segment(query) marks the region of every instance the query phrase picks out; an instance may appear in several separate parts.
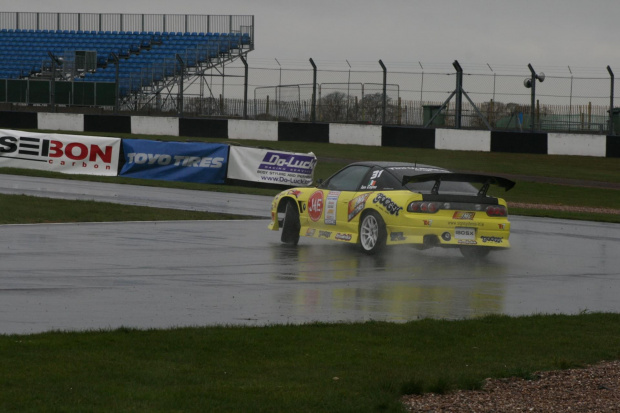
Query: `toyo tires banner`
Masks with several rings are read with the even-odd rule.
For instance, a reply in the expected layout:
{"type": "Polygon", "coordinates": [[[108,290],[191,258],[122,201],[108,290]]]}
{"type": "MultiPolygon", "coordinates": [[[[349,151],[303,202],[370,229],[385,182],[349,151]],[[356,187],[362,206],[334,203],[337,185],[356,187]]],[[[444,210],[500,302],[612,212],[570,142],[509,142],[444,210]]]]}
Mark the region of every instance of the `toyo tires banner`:
{"type": "Polygon", "coordinates": [[[253,148],[230,146],[230,161],[227,178],[232,179],[271,184],[294,186],[308,186],[312,184],[314,171],[317,161],[316,156],[312,153],[295,153],[253,148]]]}
{"type": "Polygon", "coordinates": [[[0,167],[9,167],[52,171],[70,174],[82,174],[116,176],[118,172],[118,165],[121,142],[121,138],[116,138],[70,135],[36,133],[12,130],[0,130],[0,167]]]}
{"type": "Polygon", "coordinates": [[[228,145],[205,143],[166,142],[146,140],[123,139],[123,149],[125,162],[120,173],[121,176],[149,179],[221,184],[225,182],[228,159],[228,145]]]}

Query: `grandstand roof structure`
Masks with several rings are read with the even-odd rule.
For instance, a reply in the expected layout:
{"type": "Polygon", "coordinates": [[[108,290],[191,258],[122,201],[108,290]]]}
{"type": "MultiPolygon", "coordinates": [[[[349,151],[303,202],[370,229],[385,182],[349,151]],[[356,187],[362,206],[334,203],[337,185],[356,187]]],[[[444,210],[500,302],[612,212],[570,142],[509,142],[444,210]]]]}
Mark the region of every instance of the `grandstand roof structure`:
{"type": "Polygon", "coordinates": [[[174,100],[173,94],[183,94],[183,84],[191,84],[191,79],[200,76],[210,69],[222,67],[254,50],[254,15],[176,15],[64,13],[0,12],[0,102],[12,102],[17,97],[18,103],[46,102],[44,95],[32,98],[29,85],[25,87],[28,91],[27,102],[23,102],[22,93],[14,91],[25,89],[17,81],[48,81],[50,87],[33,87],[43,93],[50,93],[51,104],[58,103],[55,98],[63,100],[66,93],[54,94],[54,88],[68,82],[72,84],[67,102],[75,104],[81,100],[73,95],[76,88],[74,83],[82,83],[77,89],[83,93],[107,95],[108,100],[87,99],[83,102],[104,103],[110,104],[113,97],[115,107],[130,106],[137,109],[140,103],[156,98],[174,100]]]}

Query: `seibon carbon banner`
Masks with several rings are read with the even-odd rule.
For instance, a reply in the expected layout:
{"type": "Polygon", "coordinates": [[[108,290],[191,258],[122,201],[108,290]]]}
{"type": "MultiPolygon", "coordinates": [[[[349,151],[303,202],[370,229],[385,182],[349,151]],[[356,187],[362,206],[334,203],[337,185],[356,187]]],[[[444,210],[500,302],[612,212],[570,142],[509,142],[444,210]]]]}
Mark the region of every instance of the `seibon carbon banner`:
{"type": "Polygon", "coordinates": [[[78,174],[116,176],[118,172],[118,164],[121,145],[121,138],[55,134],[45,134],[11,130],[0,130],[0,167],[9,167],[52,171],[70,174],[78,174]]]}
{"type": "Polygon", "coordinates": [[[232,179],[263,183],[293,186],[308,186],[312,185],[314,171],[317,161],[316,156],[312,153],[305,154],[253,148],[231,146],[228,173],[228,178],[232,179]]]}

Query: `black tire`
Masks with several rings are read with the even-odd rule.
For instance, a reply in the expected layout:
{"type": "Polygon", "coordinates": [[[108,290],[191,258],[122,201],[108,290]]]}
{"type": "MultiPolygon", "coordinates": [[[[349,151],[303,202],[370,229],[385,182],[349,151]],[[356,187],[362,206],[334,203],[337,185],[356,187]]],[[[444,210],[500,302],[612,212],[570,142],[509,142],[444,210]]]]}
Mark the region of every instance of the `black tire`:
{"type": "Polygon", "coordinates": [[[281,242],[291,245],[297,245],[300,237],[300,228],[301,228],[299,216],[299,211],[296,205],[292,202],[287,202],[285,209],[285,213],[284,218],[282,225],[281,242]]]}
{"type": "Polygon", "coordinates": [[[369,255],[375,254],[381,251],[386,245],[387,233],[384,221],[376,211],[371,210],[361,217],[359,229],[359,246],[363,252],[369,255]]]}
{"type": "Polygon", "coordinates": [[[487,256],[491,252],[491,248],[487,247],[467,246],[460,246],[459,248],[462,255],[466,258],[472,260],[476,260],[481,259],[487,256]]]}

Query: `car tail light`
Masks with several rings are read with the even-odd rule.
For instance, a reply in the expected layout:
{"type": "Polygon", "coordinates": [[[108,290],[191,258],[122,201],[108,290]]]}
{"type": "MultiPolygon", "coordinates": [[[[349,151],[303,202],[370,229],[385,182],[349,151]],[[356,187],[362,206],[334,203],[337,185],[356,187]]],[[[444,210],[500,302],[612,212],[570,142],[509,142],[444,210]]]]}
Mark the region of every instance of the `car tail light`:
{"type": "Polygon", "coordinates": [[[491,205],[486,208],[486,212],[488,216],[504,217],[507,216],[507,211],[505,207],[500,205],[491,205]]]}
{"type": "Polygon", "coordinates": [[[442,204],[437,202],[429,202],[415,201],[417,202],[412,202],[408,205],[407,210],[408,212],[423,213],[435,213],[441,209],[442,204]]]}

